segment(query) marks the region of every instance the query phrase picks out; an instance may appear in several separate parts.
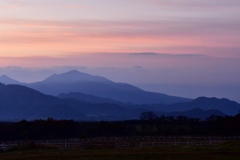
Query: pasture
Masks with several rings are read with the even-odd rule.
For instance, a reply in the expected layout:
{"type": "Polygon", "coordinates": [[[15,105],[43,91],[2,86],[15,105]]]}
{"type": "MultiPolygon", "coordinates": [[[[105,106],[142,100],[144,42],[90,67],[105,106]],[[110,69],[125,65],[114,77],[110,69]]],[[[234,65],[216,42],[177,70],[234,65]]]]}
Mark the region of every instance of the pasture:
{"type": "Polygon", "coordinates": [[[213,159],[222,160],[240,160],[240,140],[234,140],[232,141],[227,141],[218,145],[213,145],[201,146],[191,145],[187,146],[185,145],[181,145],[153,146],[138,148],[111,149],[60,149],[43,147],[41,148],[15,149],[17,150],[8,151],[0,153],[0,159],[3,160],[123,160],[121,159],[128,160],[156,160],[160,159],[167,160],[204,160],[215,160],[213,159]]]}

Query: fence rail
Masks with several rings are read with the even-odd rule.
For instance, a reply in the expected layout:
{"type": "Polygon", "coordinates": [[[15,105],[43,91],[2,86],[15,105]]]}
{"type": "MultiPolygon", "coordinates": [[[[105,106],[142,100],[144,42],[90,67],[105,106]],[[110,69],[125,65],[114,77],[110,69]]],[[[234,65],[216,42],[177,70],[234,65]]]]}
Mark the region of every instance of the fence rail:
{"type": "Polygon", "coordinates": [[[0,142],[0,149],[3,150],[10,149],[8,148],[19,146],[30,143],[41,144],[46,146],[60,148],[60,149],[64,149],[81,148],[81,149],[88,148],[116,148],[114,149],[123,148],[137,148],[157,146],[176,145],[196,145],[200,146],[209,145],[217,145],[227,140],[240,140],[240,137],[234,136],[236,137],[193,137],[189,136],[179,137],[156,137],[152,137],[148,136],[150,137],[106,137],[90,138],[78,139],[56,140],[34,140],[14,141],[0,142]]]}

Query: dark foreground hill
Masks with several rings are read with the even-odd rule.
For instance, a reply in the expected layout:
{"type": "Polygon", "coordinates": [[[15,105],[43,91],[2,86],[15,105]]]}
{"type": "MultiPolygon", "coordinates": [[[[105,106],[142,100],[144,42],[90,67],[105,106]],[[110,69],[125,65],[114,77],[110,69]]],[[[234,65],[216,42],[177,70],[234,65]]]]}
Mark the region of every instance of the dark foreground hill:
{"type": "Polygon", "coordinates": [[[70,119],[71,117],[76,118],[74,115],[78,115],[78,119],[83,119],[85,116],[85,114],[76,111],[71,109],[68,105],[67,107],[68,102],[61,99],[59,99],[53,96],[49,96],[41,93],[32,89],[23,86],[17,85],[5,85],[1,84],[0,87],[0,119],[3,120],[8,120],[29,119],[42,118],[46,118],[47,113],[52,113],[49,115],[57,115],[59,114],[63,116],[60,118],[68,118],[70,119]],[[56,107],[56,108],[53,112],[52,107],[56,105],[60,105],[62,107],[56,107]],[[66,105],[67,106],[63,106],[61,105],[66,105]]]}
{"type": "Polygon", "coordinates": [[[47,95],[35,90],[29,88],[24,86],[16,85],[6,85],[0,84],[0,120],[12,120],[27,119],[29,120],[34,119],[38,119],[42,118],[45,119],[51,117],[57,119],[64,119],[87,120],[99,120],[106,119],[110,120],[125,119],[129,119],[132,113],[134,113],[133,110],[127,109],[123,107],[113,104],[104,103],[100,104],[95,104],[83,102],[73,99],[61,99],[53,96],[47,95]]]}
{"type": "MultiPolygon", "coordinates": [[[[112,103],[98,103],[94,104],[80,101],[76,99],[63,99],[55,97],[50,95],[46,95],[40,92],[24,86],[16,85],[5,85],[0,83],[0,121],[15,121],[23,119],[31,120],[38,119],[46,119],[50,117],[57,119],[69,119],[89,121],[112,120],[117,120],[138,119],[142,112],[153,111],[160,115],[162,114],[175,116],[182,115],[186,115],[185,111],[176,113],[163,112],[157,111],[150,107],[145,107],[129,106],[125,107],[112,103]]],[[[222,113],[209,111],[201,111],[201,114],[196,115],[189,115],[189,117],[205,118],[207,112],[209,114],[211,113],[219,115],[222,115],[222,113]]]]}
{"type": "MultiPolygon", "coordinates": [[[[0,120],[15,120],[26,119],[30,120],[43,118],[44,119],[51,117],[57,119],[64,119],[87,120],[101,120],[105,119],[110,120],[126,119],[130,119],[135,113],[133,110],[127,109],[123,107],[113,104],[104,103],[100,104],[95,104],[83,102],[73,99],[61,99],[53,96],[47,95],[35,90],[29,88],[24,86],[16,85],[8,85],[0,84],[0,120]]],[[[136,113],[139,116],[140,113],[136,113]]]]}
{"type": "Polygon", "coordinates": [[[98,76],[94,76],[74,70],[66,73],[60,74],[59,75],[55,74],[51,76],[40,82],[33,83],[27,84],[20,84],[39,91],[45,94],[52,95],[56,96],[62,93],[79,92],[85,94],[96,96],[103,98],[110,98],[116,101],[120,101],[124,103],[147,104],[158,103],[167,104],[171,104],[179,102],[184,102],[191,101],[191,99],[172,96],[160,93],[148,92],[140,89],[129,84],[123,83],[116,83],[107,79],[103,77],[98,76]]]}

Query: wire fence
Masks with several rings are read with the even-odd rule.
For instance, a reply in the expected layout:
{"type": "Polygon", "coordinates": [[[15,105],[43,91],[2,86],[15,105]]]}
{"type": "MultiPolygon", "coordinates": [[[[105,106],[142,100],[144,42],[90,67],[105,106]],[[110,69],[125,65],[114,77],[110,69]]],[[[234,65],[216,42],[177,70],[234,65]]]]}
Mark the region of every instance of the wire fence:
{"type": "Polygon", "coordinates": [[[156,146],[181,145],[196,145],[200,146],[213,145],[217,145],[225,141],[230,140],[240,140],[240,136],[226,137],[206,137],[208,136],[202,137],[204,136],[198,137],[191,136],[171,137],[155,136],[139,137],[135,136],[137,137],[101,137],[95,138],[73,139],[66,139],[44,140],[30,140],[14,141],[10,141],[0,142],[0,149],[2,150],[6,150],[10,148],[25,145],[32,143],[38,145],[42,145],[50,147],[53,147],[61,149],[72,149],[77,148],[81,149],[94,148],[113,148],[117,149],[124,148],[135,148],[152,147],[156,146]]]}

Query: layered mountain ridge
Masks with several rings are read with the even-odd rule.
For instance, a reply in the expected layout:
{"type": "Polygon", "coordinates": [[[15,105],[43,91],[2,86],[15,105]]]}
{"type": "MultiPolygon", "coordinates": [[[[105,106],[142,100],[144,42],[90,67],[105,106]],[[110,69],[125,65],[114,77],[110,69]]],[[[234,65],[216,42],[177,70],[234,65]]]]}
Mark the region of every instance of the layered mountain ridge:
{"type": "Polygon", "coordinates": [[[179,97],[170,96],[158,93],[147,92],[128,84],[113,82],[103,77],[98,76],[94,76],[76,71],[72,71],[58,75],[54,74],[43,81],[29,84],[21,83],[6,76],[0,76],[0,82],[11,83],[18,83],[22,84],[7,85],[0,83],[0,120],[5,121],[11,121],[25,119],[31,120],[38,119],[46,119],[50,117],[58,119],[73,119],[81,121],[85,120],[115,120],[138,119],[140,114],[143,112],[154,112],[158,115],[172,116],[176,116],[180,115],[197,118],[204,119],[210,115],[235,115],[239,113],[240,108],[240,104],[226,99],[222,99],[202,97],[192,100],[179,97]],[[130,96],[123,101],[115,99],[126,96],[130,96]],[[57,97],[52,95],[53,91],[55,93],[60,93],[57,97]],[[97,91],[103,95],[105,96],[97,96],[97,91]],[[127,104],[134,96],[136,99],[127,104]],[[80,91],[84,91],[91,94],[79,92],[80,91]],[[112,89],[112,91],[107,94],[107,91],[112,89]],[[108,95],[113,95],[109,97],[103,97],[108,95]],[[138,104],[135,100],[139,99],[138,104]]]}
{"type": "Polygon", "coordinates": [[[0,121],[15,121],[23,119],[31,120],[38,119],[46,119],[50,117],[57,119],[72,119],[81,121],[96,120],[117,120],[138,119],[140,114],[143,112],[147,112],[152,111],[159,115],[174,116],[183,115],[191,117],[204,119],[208,115],[212,113],[216,115],[226,115],[218,110],[205,110],[199,109],[200,111],[197,115],[193,115],[191,110],[187,111],[171,112],[162,112],[161,108],[157,109],[150,109],[150,106],[146,105],[142,107],[135,108],[130,105],[128,107],[124,107],[113,103],[96,103],[96,104],[84,102],[73,98],[65,99],[58,98],[50,95],[46,95],[40,92],[24,86],[16,85],[5,85],[0,83],[0,121]]]}
{"type": "Polygon", "coordinates": [[[96,96],[103,98],[110,98],[114,100],[123,102],[123,103],[146,104],[156,103],[169,104],[180,102],[186,102],[192,99],[173,96],[168,95],[160,93],[148,92],[136,87],[126,83],[116,83],[107,79],[103,77],[98,76],[94,76],[74,70],[61,74],[55,74],[51,76],[40,82],[30,83],[24,83],[20,84],[39,91],[45,94],[52,95],[56,96],[62,93],[79,92],[85,94],[96,96]]]}

